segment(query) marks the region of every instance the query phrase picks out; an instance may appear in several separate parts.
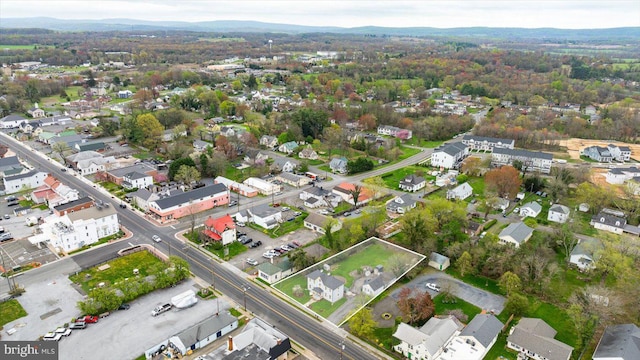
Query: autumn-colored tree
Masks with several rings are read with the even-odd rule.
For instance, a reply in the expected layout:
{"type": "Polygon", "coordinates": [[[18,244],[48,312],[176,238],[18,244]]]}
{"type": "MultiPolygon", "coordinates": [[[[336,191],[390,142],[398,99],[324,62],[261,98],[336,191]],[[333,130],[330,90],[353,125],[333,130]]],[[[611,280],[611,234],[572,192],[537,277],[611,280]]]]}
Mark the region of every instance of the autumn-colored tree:
{"type": "Polygon", "coordinates": [[[365,130],[371,130],[376,128],[377,124],[377,120],[375,116],[371,114],[364,114],[358,118],[358,124],[365,130]]]}
{"type": "Polygon", "coordinates": [[[478,157],[474,156],[469,156],[471,157],[468,157],[463,161],[461,165],[461,169],[462,173],[472,176],[479,176],[482,164],[482,159],[478,157]]]}
{"type": "Polygon", "coordinates": [[[222,135],[219,135],[216,139],[215,143],[216,145],[216,149],[221,152],[225,154],[226,159],[231,159],[235,157],[235,146],[231,143],[229,141],[226,136],[222,135]]]}
{"type": "Polygon", "coordinates": [[[495,192],[500,196],[514,199],[522,183],[519,173],[514,167],[507,165],[491,170],[485,174],[485,182],[488,189],[495,192]]]}
{"type": "Polygon", "coordinates": [[[403,287],[398,296],[397,306],[403,315],[403,318],[411,324],[417,322],[421,322],[430,318],[434,314],[435,306],[429,293],[420,291],[406,287],[403,287]]]}

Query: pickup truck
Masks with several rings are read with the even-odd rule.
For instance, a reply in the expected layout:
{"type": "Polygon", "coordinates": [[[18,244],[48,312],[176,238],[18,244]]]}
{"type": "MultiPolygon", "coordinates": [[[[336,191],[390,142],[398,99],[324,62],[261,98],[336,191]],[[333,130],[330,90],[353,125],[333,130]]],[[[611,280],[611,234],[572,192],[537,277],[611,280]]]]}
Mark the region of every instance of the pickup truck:
{"type": "Polygon", "coordinates": [[[151,313],[152,316],[157,316],[165,312],[170,310],[172,307],[172,305],[168,303],[167,304],[161,305],[156,307],[151,313]]]}

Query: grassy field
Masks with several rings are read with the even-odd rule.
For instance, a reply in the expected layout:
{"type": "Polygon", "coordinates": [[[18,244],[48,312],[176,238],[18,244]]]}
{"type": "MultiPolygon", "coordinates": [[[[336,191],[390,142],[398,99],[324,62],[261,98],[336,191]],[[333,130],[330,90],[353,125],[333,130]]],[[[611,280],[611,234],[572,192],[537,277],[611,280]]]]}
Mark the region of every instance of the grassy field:
{"type": "Polygon", "coordinates": [[[27,315],[27,313],[21,305],[16,299],[13,299],[8,301],[0,303],[0,329],[6,324],[27,315]]]}
{"type": "MultiPolygon", "coordinates": [[[[77,100],[82,97],[78,93],[79,91],[84,92],[84,88],[81,86],[71,86],[65,89],[66,94],[68,95],[71,101],[77,100]]],[[[41,100],[42,106],[50,106],[54,104],[67,102],[67,98],[63,98],[58,95],[54,95],[52,96],[46,97],[41,100]]]]}
{"type": "Polygon", "coordinates": [[[575,326],[566,312],[552,304],[542,302],[530,297],[530,307],[527,316],[529,317],[542,319],[558,332],[555,338],[562,342],[575,347],[578,336],[575,326]]]}
{"type": "MultiPolygon", "coordinates": [[[[232,258],[248,250],[248,247],[237,241],[235,241],[227,246],[228,250],[228,254],[227,258],[232,258]]],[[[215,249],[210,245],[206,247],[206,249],[220,258],[225,260],[224,252],[224,248],[215,249]]]]}
{"type": "Polygon", "coordinates": [[[277,284],[275,287],[286,294],[293,299],[297,301],[302,304],[307,303],[311,298],[308,290],[306,290],[307,286],[307,282],[306,277],[300,276],[293,276],[277,284]],[[303,295],[299,297],[295,296],[293,292],[293,288],[298,284],[303,290],[303,295]]]}
{"type": "Polygon", "coordinates": [[[12,45],[0,44],[0,49],[5,50],[33,50],[35,47],[40,48],[53,48],[53,46],[51,45],[41,45],[37,44],[25,45],[12,45]]]}
{"type": "Polygon", "coordinates": [[[151,269],[155,267],[162,267],[166,266],[163,262],[146,251],[140,251],[129,255],[118,258],[108,262],[109,268],[101,271],[96,267],[83,271],[75,275],[70,276],[71,281],[79,284],[86,293],[91,289],[96,287],[99,283],[103,282],[107,285],[111,285],[125,279],[133,276],[133,270],[138,269],[140,276],[145,276],[151,273],[151,269]]]}
{"type": "Polygon", "coordinates": [[[365,247],[355,254],[333,265],[331,271],[333,276],[339,276],[345,279],[345,287],[350,288],[354,280],[350,274],[351,272],[361,268],[363,266],[375,266],[379,264],[384,266],[386,269],[390,256],[390,249],[379,244],[375,244],[365,247]]]}
{"type": "Polygon", "coordinates": [[[516,360],[517,356],[514,352],[507,350],[506,345],[506,341],[508,334],[506,333],[501,333],[496,341],[494,345],[485,356],[484,360],[516,360]]]}
{"type": "Polygon", "coordinates": [[[285,221],[278,226],[272,229],[267,230],[261,227],[252,223],[249,223],[248,226],[269,236],[272,238],[277,238],[284,235],[297,230],[304,227],[304,220],[309,214],[303,211],[301,216],[295,217],[294,221],[287,221],[285,220],[293,216],[292,210],[287,212],[283,212],[283,218],[285,221]]]}
{"type": "Polygon", "coordinates": [[[402,180],[407,176],[419,172],[426,173],[426,169],[424,167],[414,166],[409,166],[402,168],[392,172],[386,173],[381,176],[386,186],[391,189],[398,189],[399,183],[402,180]]]}
{"type": "Polygon", "coordinates": [[[502,291],[498,286],[497,281],[487,278],[470,274],[466,274],[462,277],[453,266],[447,269],[446,273],[459,279],[466,283],[474,286],[478,288],[483,289],[498,295],[504,295],[502,291]]]}
{"type": "MultiPolygon", "coordinates": [[[[473,193],[476,194],[480,197],[484,197],[485,189],[485,183],[483,178],[477,177],[469,177],[467,181],[472,188],[473,189],[473,193]]],[[[471,198],[468,199],[471,200],[471,198]]]]}
{"type": "Polygon", "coordinates": [[[462,310],[464,314],[468,316],[468,321],[472,321],[473,317],[481,312],[480,308],[461,299],[454,297],[452,302],[446,302],[444,294],[439,294],[433,298],[437,315],[446,315],[448,311],[456,309],[462,310]]]}
{"type": "Polygon", "coordinates": [[[318,314],[324,317],[326,317],[330,315],[343,304],[347,301],[347,297],[343,297],[343,298],[339,300],[332,304],[328,301],[324,299],[313,303],[310,306],[311,309],[318,314]]]}

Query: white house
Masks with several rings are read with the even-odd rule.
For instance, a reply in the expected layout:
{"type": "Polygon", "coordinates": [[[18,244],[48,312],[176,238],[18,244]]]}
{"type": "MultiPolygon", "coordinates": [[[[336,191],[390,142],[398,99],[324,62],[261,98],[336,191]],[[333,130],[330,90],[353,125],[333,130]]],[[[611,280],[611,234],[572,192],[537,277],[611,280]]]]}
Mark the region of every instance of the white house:
{"type": "Polygon", "coordinates": [[[433,360],[438,358],[442,353],[447,343],[462,330],[463,325],[452,316],[442,318],[433,317],[426,322],[421,328],[417,329],[405,323],[400,323],[393,337],[400,340],[400,344],[394,346],[394,350],[407,358],[417,360],[433,360]]]}
{"type": "Polygon", "coordinates": [[[284,256],[283,260],[276,263],[264,262],[258,265],[256,268],[258,271],[258,277],[263,280],[270,284],[272,284],[288,276],[293,273],[293,268],[288,258],[284,256]]]}
{"type": "Polygon", "coordinates": [[[366,204],[372,200],[371,192],[366,188],[362,187],[359,194],[358,199],[354,201],[354,192],[356,188],[354,184],[344,182],[339,185],[334,187],[332,193],[342,198],[346,202],[353,205],[360,206],[366,204]]]}
{"type": "Polygon", "coordinates": [[[287,172],[282,172],[276,176],[276,180],[278,180],[284,183],[294,187],[301,187],[309,184],[312,180],[310,177],[302,176],[287,172]]]}
{"type": "Polygon", "coordinates": [[[463,135],[462,143],[468,146],[473,150],[482,151],[493,151],[494,148],[504,148],[513,149],[516,142],[512,139],[504,139],[498,138],[484,137],[472,135],[463,135]]]}
{"type": "Polygon", "coordinates": [[[634,167],[629,167],[627,168],[614,168],[609,170],[605,175],[606,182],[610,184],[620,185],[636,177],[640,177],[640,168],[634,167]]]}
{"type": "Polygon", "coordinates": [[[134,171],[126,174],[123,176],[123,180],[122,185],[125,189],[146,188],[151,185],[153,185],[153,176],[134,171]]]}
{"type": "Polygon", "coordinates": [[[500,148],[494,148],[491,159],[491,166],[498,167],[505,165],[512,165],[514,161],[520,161],[523,165],[523,171],[528,172],[538,172],[548,174],[550,171],[553,161],[553,155],[548,153],[527,151],[527,150],[500,148]]]}
{"type": "Polygon", "coordinates": [[[334,198],[331,191],[327,190],[322,187],[316,186],[305,189],[299,193],[299,198],[304,201],[305,207],[312,208],[323,207],[329,205],[330,198],[334,198]]]}
{"type": "Polygon", "coordinates": [[[431,166],[449,169],[454,168],[469,154],[469,148],[461,142],[454,142],[445,144],[435,149],[434,150],[431,156],[431,166]]]}
{"type": "Polygon", "coordinates": [[[574,248],[571,252],[569,262],[577,267],[582,271],[589,270],[595,268],[595,257],[598,252],[602,249],[603,245],[599,240],[595,239],[580,239],[578,244],[574,248]]]}
{"type": "Polygon", "coordinates": [[[467,183],[466,182],[462,184],[451,190],[448,190],[446,194],[446,198],[449,199],[459,200],[463,200],[473,195],[473,190],[471,186],[467,183]]]}
{"type": "Polygon", "coordinates": [[[448,343],[438,360],[482,360],[490,349],[495,343],[504,325],[493,315],[489,314],[477,314],[463,330],[448,343]]]}
{"type": "Polygon", "coordinates": [[[530,217],[535,218],[539,215],[542,210],[542,206],[537,202],[531,202],[524,204],[520,209],[520,213],[519,211],[520,216],[525,217],[530,217]]]}
{"type": "Polygon", "coordinates": [[[30,189],[31,190],[43,185],[45,180],[49,174],[35,170],[32,170],[28,172],[4,177],[3,180],[6,194],[9,194],[24,190],[30,189]]]}
{"type": "Polygon", "coordinates": [[[117,160],[112,156],[106,157],[95,151],[82,151],[67,157],[67,162],[73,166],[73,168],[83,175],[89,175],[101,171],[106,171],[117,165],[117,160]]]}
{"type": "Polygon", "coordinates": [[[381,275],[378,275],[371,278],[366,279],[362,287],[362,293],[363,293],[369,296],[374,297],[381,293],[384,289],[385,285],[381,275]]]}
{"type": "Polygon", "coordinates": [[[314,213],[310,213],[304,220],[304,227],[321,234],[326,234],[326,226],[331,222],[331,231],[332,233],[341,229],[343,224],[337,219],[333,219],[329,217],[319,214],[314,213]]]}
{"type": "Polygon", "coordinates": [[[267,204],[262,204],[249,209],[248,212],[250,216],[250,221],[266,229],[271,229],[277,226],[282,220],[282,212],[277,208],[272,207],[267,204]]]}
{"type": "Polygon", "coordinates": [[[603,210],[596,215],[591,219],[590,223],[594,228],[618,234],[622,234],[627,223],[627,221],[623,213],[616,213],[612,211],[603,210]]]}
{"type": "Polygon", "coordinates": [[[50,244],[59,251],[65,252],[69,252],[94,243],[105,237],[116,234],[120,230],[119,225],[117,212],[113,206],[96,206],[85,209],[69,212],[61,216],[51,215],[45,218],[45,222],[40,225],[41,233],[30,237],[29,240],[33,245],[45,242],[50,244]]]}
{"type": "Polygon", "coordinates": [[[517,325],[512,327],[507,338],[507,347],[520,353],[526,357],[537,360],[568,360],[570,359],[573,348],[553,338],[558,332],[541,319],[529,318],[521,318],[517,325]]]}
{"type": "Polygon", "coordinates": [[[386,207],[387,211],[394,213],[403,214],[416,207],[417,203],[412,197],[412,196],[408,194],[404,194],[404,195],[396,197],[393,199],[387,202],[386,207]]]}
{"type": "Polygon", "coordinates": [[[271,167],[273,169],[282,172],[292,173],[298,166],[299,165],[296,161],[289,159],[281,157],[273,157],[274,161],[271,167]]]}
{"type": "Polygon", "coordinates": [[[334,173],[343,174],[347,173],[347,159],[343,157],[339,157],[341,158],[334,158],[330,160],[329,166],[332,172],[334,173]]]}
{"type": "Polygon", "coordinates": [[[26,121],[28,120],[19,115],[9,115],[0,119],[0,127],[7,129],[15,128],[19,127],[21,123],[26,121]]]}
{"type": "Polygon", "coordinates": [[[281,145],[278,147],[278,151],[288,154],[292,154],[299,146],[295,141],[291,141],[281,145]]]}
{"type": "Polygon", "coordinates": [[[325,273],[321,270],[316,270],[307,275],[307,288],[310,292],[313,298],[319,300],[324,299],[332,303],[332,304],[344,297],[344,281],[325,273]]]}
{"type": "Polygon", "coordinates": [[[275,149],[278,145],[278,141],[276,137],[274,136],[267,135],[263,135],[260,139],[259,144],[264,146],[270,149],[275,149]]]}
{"type": "Polygon", "coordinates": [[[310,145],[298,153],[299,158],[304,159],[317,160],[318,158],[318,154],[310,145]]]}
{"type": "Polygon", "coordinates": [[[276,193],[282,190],[282,186],[269,182],[259,178],[254,177],[250,177],[243,181],[243,184],[254,188],[263,195],[271,195],[276,193]]]}
{"type": "Polygon", "coordinates": [[[404,191],[415,192],[425,187],[426,185],[426,178],[412,174],[409,175],[399,182],[399,188],[404,191]]]}
{"type": "Polygon", "coordinates": [[[506,228],[501,231],[499,235],[499,243],[504,244],[511,244],[518,248],[522,244],[529,240],[533,233],[533,229],[529,227],[523,222],[509,224],[506,228]]]}
{"type": "Polygon", "coordinates": [[[568,220],[570,213],[570,209],[566,206],[558,204],[554,204],[556,205],[551,206],[548,212],[547,220],[552,221],[558,223],[564,223],[568,220]]]}

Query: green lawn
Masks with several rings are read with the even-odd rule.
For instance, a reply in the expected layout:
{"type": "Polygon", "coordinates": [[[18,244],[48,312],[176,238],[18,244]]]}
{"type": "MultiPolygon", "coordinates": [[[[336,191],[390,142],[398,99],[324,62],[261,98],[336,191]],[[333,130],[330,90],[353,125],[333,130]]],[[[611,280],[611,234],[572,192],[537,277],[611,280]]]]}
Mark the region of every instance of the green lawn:
{"type": "Polygon", "coordinates": [[[328,301],[324,299],[319,301],[317,301],[310,305],[311,309],[318,314],[326,318],[347,301],[347,297],[344,297],[332,304],[328,301]]]}
{"type": "Polygon", "coordinates": [[[437,315],[443,315],[447,314],[447,311],[458,309],[462,310],[468,317],[468,321],[472,321],[473,317],[481,312],[480,308],[461,299],[454,297],[452,302],[445,302],[445,294],[439,294],[433,298],[435,306],[435,311],[437,315]]]}
{"type": "Polygon", "coordinates": [[[350,274],[353,271],[359,269],[363,266],[371,266],[382,265],[386,268],[391,254],[390,249],[380,244],[374,244],[365,247],[352,256],[350,256],[337,263],[332,265],[331,273],[335,276],[339,276],[345,279],[345,288],[351,287],[353,280],[350,274]]]}
{"type": "Polygon", "coordinates": [[[247,246],[237,241],[235,241],[227,245],[228,251],[228,256],[225,258],[224,253],[224,248],[215,249],[212,245],[206,246],[206,249],[217,256],[221,259],[230,259],[248,250],[247,246]]]}
{"type": "Polygon", "coordinates": [[[246,225],[269,236],[272,238],[277,238],[284,235],[297,230],[304,227],[304,220],[309,214],[303,211],[301,216],[295,217],[294,221],[287,221],[287,219],[293,216],[292,210],[287,212],[283,212],[283,218],[284,222],[272,229],[267,230],[255,224],[251,223],[246,225]]]}
{"type": "Polygon", "coordinates": [[[401,342],[392,336],[396,329],[397,328],[393,327],[388,328],[375,328],[373,332],[373,337],[372,341],[375,341],[376,344],[380,344],[386,349],[393,352],[393,346],[401,342]]]}
{"type": "Polygon", "coordinates": [[[478,195],[480,197],[484,197],[485,189],[485,183],[483,178],[477,177],[469,177],[467,181],[472,188],[473,189],[473,193],[478,195]]]}
{"type": "Polygon", "coordinates": [[[554,305],[537,300],[529,296],[530,307],[527,316],[529,317],[542,319],[558,332],[555,338],[560,341],[569,345],[575,347],[578,336],[575,326],[566,312],[554,305]]]}
{"type": "Polygon", "coordinates": [[[397,160],[398,161],[406,159],[417,154],[422,151],[421,149],[410,147],[402,147],[402,155],[399,156],[397,160]]]}
{"type": "Polygon", "coordinates": [[[275,287],[286,294],[293,299],[302,304],[307,303],[311,298],[311,297],[307,288],[307,282],[306,277],[302,276],[293,276],[277,284],[275,287]],[[296,297],[293,292],[293,287],[299,285],[303,291],[303,295],[299,297],[296,297]]]}
{"type": "Polygon", "coordinates": [[[407,176],[419,172],[426,173],[425,168],[417,166],[409,166],[402,168],[395,171],[386,173],[381,176],[387,188],[394,189],[394,190],[398,189],[399,183],[402,180],[407,176]]]}
{"type": "Polygon", "coordinates": [[[158,267],[166,267],[165,263],[146,251],[141,251],[122,257],[120,257],[108,262],[109,268],[102,271],[98,270],[98,267],[94,267],[74,275],[70,276],[71,281],[80,284],[84,291],[87,292],[91,289],[96,287],[99,283],[103,282],[107,285],[112,285],[120,281],[134,276],[133,270],[138,269],[140,276],[146,276],[153,272],[151,268],[158,267]]]}
{"type": "Polygon", "coordinates": [[[6,324],[27,315],[27,313],[21,305],[16,299],[11,299],[11,300],[0,303],[0,329],[6,324]]]}
{"type": "Polygon", "coordinates": [[[49,48],[53,48],[55,46],[49,45],[41,45],[37,44],[25,45],[12,45],[0,44],[0,49],[5,50],[32,50],[36,47],[39,49],[49,48]]]}
{"type": "Polygon", "coordinates": [[[459,279],[466,283],[474,286],[478,288],[483,289],[498,295],[504,295],[497,283],[497,281],[487,278],[470,274],[466,274],[462,278],[457,271],[453,266],[447,269],[446,273],[459,279]]]}
{"type": "Polygon", "coordinates": [[[506,347],[506,340],[509,333],[501,333],[493,346],[485,356],[484,359],[487,360],[506,360],[504,359],[512,360],[516,360],[517,355],[513,352],[509,351],[506,347]]]}
{"type": "Polygon", "coordinates": [[[419,140],[415,137],[407,141],[406,144],[428,148],[435,148],[443,144],[444,140],[437,141],[419,140]]]}
{"type": "Polygon", "coordinates": [[[337,207],[334,208],[335,213],[340,213],[346,211],[347,211],[353,208],[353,205],[343,201],[339,203],[337,207]]]}

